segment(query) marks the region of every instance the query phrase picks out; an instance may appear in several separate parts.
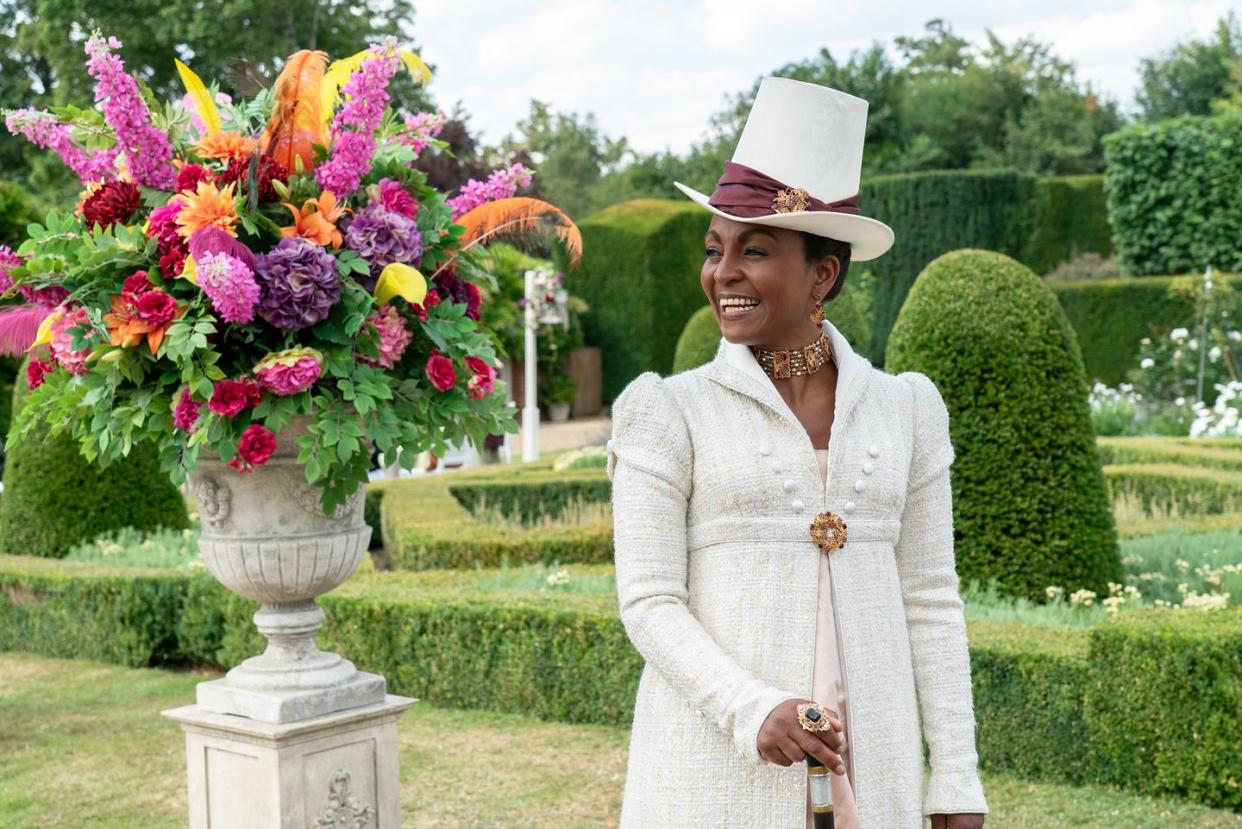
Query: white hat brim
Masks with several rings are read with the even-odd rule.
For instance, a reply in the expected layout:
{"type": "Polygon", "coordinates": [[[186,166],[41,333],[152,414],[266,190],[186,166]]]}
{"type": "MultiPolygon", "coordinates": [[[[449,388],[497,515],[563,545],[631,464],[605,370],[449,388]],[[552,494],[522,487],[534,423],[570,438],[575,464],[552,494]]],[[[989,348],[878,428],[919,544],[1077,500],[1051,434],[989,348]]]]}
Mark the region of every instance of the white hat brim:
{"type": "Polygon", "coordinates": [[[736,216],[716,208],[708,203],[710,197],[679,182],[674,182],[674,186],[693,201],[714,214],[739,222],[771,226],[807,232],[851,243],[851,261],[867,261],[877,258],[890,249],[894,241],[894,232],[889,226],[875,219],[854,214],[820,211],[790,212],[750,218],[736,216]]]}

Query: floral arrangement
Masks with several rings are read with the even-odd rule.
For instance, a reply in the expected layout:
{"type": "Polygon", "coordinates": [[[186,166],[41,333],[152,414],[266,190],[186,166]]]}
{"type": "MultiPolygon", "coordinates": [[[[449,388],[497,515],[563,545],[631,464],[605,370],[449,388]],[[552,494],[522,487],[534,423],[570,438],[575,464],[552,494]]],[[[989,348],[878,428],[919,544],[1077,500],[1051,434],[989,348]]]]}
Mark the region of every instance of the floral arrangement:
{"type": "Polygon", "coordinates": [[[392,39],[330,65],[324,52],[304,50],[291,56],[274,84],[251,100],[233,102],[177,61],[187,96],[162,105],[124,69],[118,40],[95,35],[85,44],[98,109],[17,110],[6,113],[7,128],[59,154],[86,186],[74,211],[51,211],[16,251],[0,247],[0,291],[26,301],[5,311],[13,323],[36,321],[27,378],[32,391],[15,427],[27,430],[37,418],[80,439],[84,455],[105,464],[125,455],[142,439],[158,443],[163,468],[179,483],[194,470],[200,451],[214,452],[243,475],[268,461],[294,415],[311,418],[297,452],[308,481],[320,486],[329,513],[368,479],[372,447],[410,468],[419,452],[518,429],[502,383],[496,379],[497,353],[479,319],[484,292],[496,288],[482,248],[490,239],[548,239],[575,261],[582,245],[576,226],[551,204],[513,195],[532,173],[516,164],[451,196],[431,188],[412,162],[436,140],[443,114],[396,115],[389,105],[388,82],[401,70],[429,81],[426,66],[392,39]]]}

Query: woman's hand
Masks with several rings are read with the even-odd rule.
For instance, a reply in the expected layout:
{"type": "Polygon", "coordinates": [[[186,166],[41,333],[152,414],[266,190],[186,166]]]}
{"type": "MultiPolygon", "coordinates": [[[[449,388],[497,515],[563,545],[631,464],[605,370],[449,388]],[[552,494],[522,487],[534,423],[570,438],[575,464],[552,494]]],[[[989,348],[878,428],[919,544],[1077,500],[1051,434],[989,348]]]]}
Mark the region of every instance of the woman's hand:
{"type": "Polygon", "coordinates": [[[759,730],[756,741],[760,756],[769,762],[784,766],[803,761],[809,755],[819,760],[834,773],[845,774],[846,769],[840,754],[847,746],[843,731],[844,726],[833,709],[827,709],[831,728],[825,731],[809,732],[802,728],[797,715],[797,707],[812,700],[792,698],[781,703],[770,712],[759,730]]]}
{"type": "Polygon", "coordinates": [[[957,814],[931,814],[931,829],[983,829],[985,814],[981,813],[961,813],[957,814]]]}

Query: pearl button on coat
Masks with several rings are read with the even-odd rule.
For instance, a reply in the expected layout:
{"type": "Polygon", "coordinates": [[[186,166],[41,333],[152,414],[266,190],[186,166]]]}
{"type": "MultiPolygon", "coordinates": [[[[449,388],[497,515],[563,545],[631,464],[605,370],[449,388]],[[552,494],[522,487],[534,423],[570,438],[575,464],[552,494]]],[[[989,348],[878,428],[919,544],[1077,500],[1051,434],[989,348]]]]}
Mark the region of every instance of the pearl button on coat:
{"type": "Polygon", "coordinates": [[[645,663],[637,692],[620,826],[624,829],[701,826],[791,829],[805,824],[806,766],[778,767],[760,758],[755,738],[776,704],[811,694],[820,552],[809,536],[809,519],[819,511],[848,512],[848,543],[829,557],[843,676],[849,700],[851,775],[861,829],[923,829],[926,814],[989,811],[978,773],[969,655],[954,558],[948,412],[935,385],[921,373],[889,374],[876,369],[825,320],[840,370],[825,487],[807,433],[745,345],[722,340],[713,362],[665,379],[650,371],[634,379],[613,403],[613,444],[606,463],[612,491],[617,586],[621,621],[645,663]],[[795,511],[780,479],[746,447],[780,458],[807,511],[795,511]],[[866,458],[876,461],[863,496],[853,491],[866,458]],[[931,776],[925,781],[922,739],[929,744],[931,776]]]}

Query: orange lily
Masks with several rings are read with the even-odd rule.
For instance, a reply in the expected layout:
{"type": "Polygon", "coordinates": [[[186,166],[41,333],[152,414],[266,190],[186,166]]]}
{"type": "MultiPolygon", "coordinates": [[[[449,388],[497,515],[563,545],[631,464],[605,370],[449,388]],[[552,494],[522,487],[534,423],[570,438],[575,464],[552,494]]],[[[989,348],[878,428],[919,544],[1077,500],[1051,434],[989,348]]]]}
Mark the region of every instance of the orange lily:
{"type": "Polygon", "coordinates": [[[335,249],[339,249],[343,243],[343,237],[335,224],[347,213],[347,208],[339,203],[334,193],[325,189],[317,199],[307,199],[300,210],[287,202],[283,203],[293,216],[294,224],[281,229],[283,236],[289,237],[298,236],[303,237],[321,246],[331,245],[335,249]]]}
{"type": "MultiPolygon", "coordinates": [[[[112,299],[112,312],[103,316],[109,332],[111,345],[129,348],[138,346],[145,336],[152,355],[157,355],[167,328],[171,321],[165,325],[154,327],[138,319],[136,308],[117,294],[112,299]]],[[[173,321],[183,315],[188,306],[178,306],[173,321]]]]}

